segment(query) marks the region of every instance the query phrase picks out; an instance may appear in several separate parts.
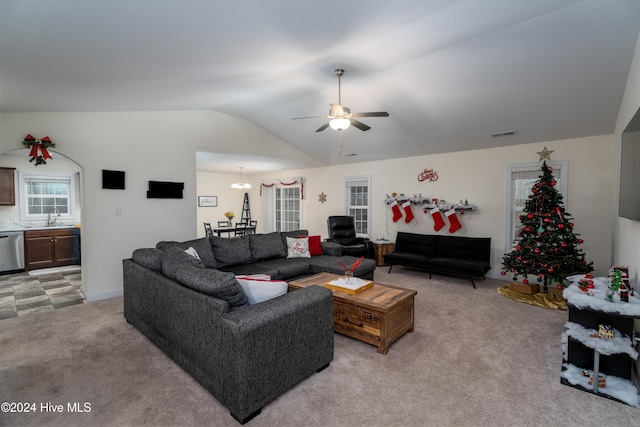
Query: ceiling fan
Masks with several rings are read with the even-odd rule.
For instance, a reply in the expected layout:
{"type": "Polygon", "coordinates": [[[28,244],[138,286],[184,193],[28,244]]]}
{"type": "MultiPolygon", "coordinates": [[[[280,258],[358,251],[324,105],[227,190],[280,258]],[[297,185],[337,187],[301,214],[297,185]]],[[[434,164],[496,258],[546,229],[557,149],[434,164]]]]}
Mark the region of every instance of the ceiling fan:
{"type": "Polygon", "coordinates": [[[363,131],[368,131],[371,127],[355,119],[357,118],[364,117],[388,117],[390,113],[384,112],[373,112],[351,113],[350,109],[341,105],[341,77],[344,73],[344,69],[339,68],[334,71],[338,78],[338,90],[339,88],[338,104],[330,104],[331,108],[328,116],[320,116],[298,117],[292,119],[325,118],[332,119],[316,130],[316,132],[321,132],[328,127],[338,131],[346,130],[351,125],[363,131]]]}

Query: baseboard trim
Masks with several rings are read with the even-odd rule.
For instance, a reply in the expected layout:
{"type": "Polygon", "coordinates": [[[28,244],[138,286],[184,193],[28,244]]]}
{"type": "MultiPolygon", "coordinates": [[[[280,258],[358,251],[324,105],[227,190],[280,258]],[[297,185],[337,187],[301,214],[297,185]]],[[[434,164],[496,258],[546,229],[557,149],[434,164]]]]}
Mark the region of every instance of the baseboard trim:
{"type": "Polygon", "coordinates": [[[123,296],[123,289],[117,289],[111,291],[93,294],[89,293],[86,296],[86,302],[92,302],[107,299],[123,296]]]}

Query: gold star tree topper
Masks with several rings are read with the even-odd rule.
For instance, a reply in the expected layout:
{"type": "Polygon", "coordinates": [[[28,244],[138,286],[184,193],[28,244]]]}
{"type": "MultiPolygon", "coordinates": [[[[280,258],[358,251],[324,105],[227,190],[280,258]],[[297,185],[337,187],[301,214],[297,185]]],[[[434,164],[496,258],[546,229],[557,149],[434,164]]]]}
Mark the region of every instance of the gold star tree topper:
{"type": "Polygon", "coordinates": [[[550,155],[555,151],[553,150],[548,150],[546,146],[545,146],[543,150],[537,153],[540,157],[539,159],[540,161],[545,160],[551,160],[550,157],[550,155]]]}

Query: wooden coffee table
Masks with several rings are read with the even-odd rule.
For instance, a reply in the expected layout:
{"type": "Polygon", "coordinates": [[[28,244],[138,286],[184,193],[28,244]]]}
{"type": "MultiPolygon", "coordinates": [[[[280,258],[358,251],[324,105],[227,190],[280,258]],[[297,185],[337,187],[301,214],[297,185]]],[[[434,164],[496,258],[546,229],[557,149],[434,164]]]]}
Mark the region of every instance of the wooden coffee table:
{"type": "MultiPolygon", "coordinates": [[[[390,345],[407,332],[414,332],[414,298],[416,291],[376,283],[374,286],[359,293],[353,295],[333,290],[334,314],[334,331],[376,346],[378,347],[378,353],[387,354],[390,345]]],[[[321,285],[342,276],[336,274],[328,273],[321,273],[288,282],[289,291],[295,290],[314,285],[321,285]]]]}

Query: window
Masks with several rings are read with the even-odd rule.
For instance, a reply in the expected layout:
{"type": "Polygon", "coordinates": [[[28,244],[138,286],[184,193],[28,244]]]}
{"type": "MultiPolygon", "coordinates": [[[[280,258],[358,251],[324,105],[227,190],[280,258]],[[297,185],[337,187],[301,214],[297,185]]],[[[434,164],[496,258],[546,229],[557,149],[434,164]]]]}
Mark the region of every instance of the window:
{"type": "Polygon", "coordinates": [[[345,214],[353,217],[354,219],[356,234],[360,237],[368,237],[370,228],[370,206],[369,202],[370,184],[370,176],[345,177],[346,193],[345,214]]]}
{"type": "Polygon", "coordinates": [[[74,216],[75,198],[75,176],[67,174],[63,175],[35,174],[19,172],[19,187],[21,204],[20,207],[20,214],[21,220],[40,220],[45,219],[51,214],[55,213],[57,217],[66,218],[70,218],[74,216]]]}
{"type": "Polygon", "coordinates": [[[300,186],[291,186],[283,187],[277,186],[275,192],[275,207],[276,229],[278,231],[291,231],[301,229],[300,200],[300,186]]]}
{"type": "Polygon", "coordinates": [[[292,231],[304,228],[302,215],[304,195],[304,177],[293,177],[276,180],[262,181],[260,190],[262,202],[262,216],[263,232],[268,233],[276,231],[292,231]]]}
{"type": "MultiPolygon", "coordinates": [[[[505,253],[512,251],[514,248],[520,226],[520,221],[519,217],[522,213],[530,194],[534,183],[538,180],[541,173],[541,163],[536,162],[534,163],[527,163],[507,165],[507,201],[505,204],[507,211],[505,216],[506,220],[505,239],[505,253]]],[[[567,195],[566,197],[568,167],[568,163],[565,159],[564,161],[547,161],[547,166],[553,167],[553,175],[557,182],[557,189],[562,195],[566,206],[567,195]]]]}

